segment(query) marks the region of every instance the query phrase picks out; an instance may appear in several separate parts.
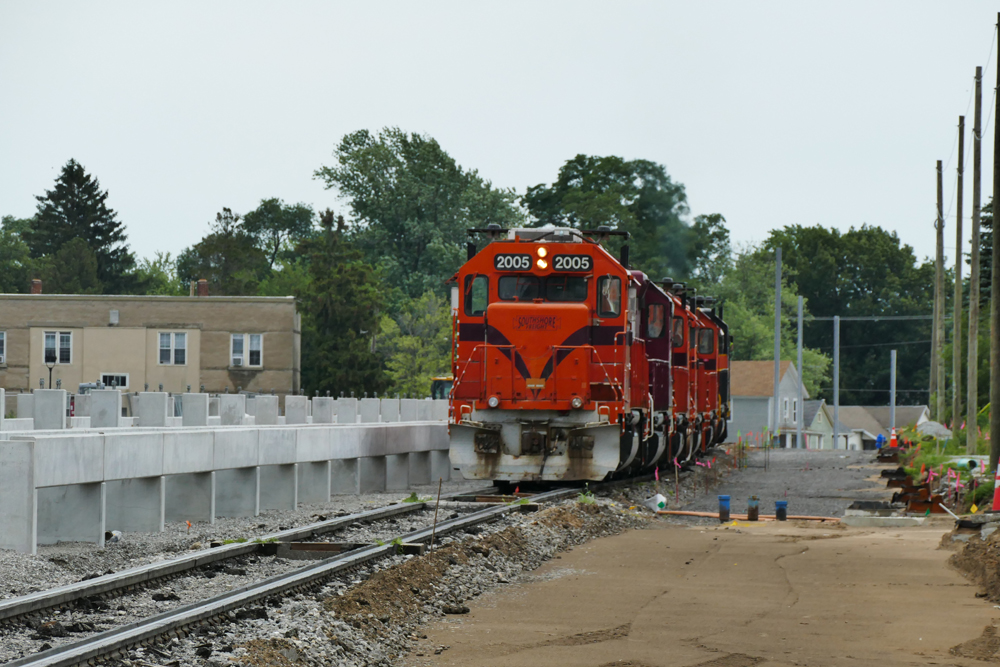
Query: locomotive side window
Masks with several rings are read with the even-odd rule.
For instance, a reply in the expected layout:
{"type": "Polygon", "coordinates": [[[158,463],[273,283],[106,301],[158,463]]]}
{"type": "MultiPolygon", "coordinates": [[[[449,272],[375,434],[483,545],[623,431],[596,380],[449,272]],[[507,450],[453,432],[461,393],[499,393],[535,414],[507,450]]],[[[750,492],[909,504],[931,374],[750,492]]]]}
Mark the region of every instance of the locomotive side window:
{"type": "Polygon", "coordinates": [[[620,278],[611,276],[600,277],[598,284],[598,317],[618,317],[621,313],[621,282],[620,278]]]}
{"type": "Polygon", "coordinates": [[[647,332],[650,339],[660,338],[664,336],[665,332],[665,308],[663,304],[650,304],[647,309],[647,332]]]}
{"type": "Polygon", "coordinates": [[[587,300],[587,278],[578,276],[568,276],[554,275],[547,278],[545,294],[547,300],[554,302],[581,302],[587,300]]]}
{"type": "Polygon", "coordinates": [[[510,301],[530,301],[540,296],[540,281],[537,276],[529,275],[509,276],[503,276],[498,279],[498,295],[501,300],[510,301]]]}
{"type": "Polygon", "coordinates": [[[470,275],[465,278],[465,292],[464,311],[466,315],[477,317],[484,315],[488,304],[488,290],[489,282],[486,276],[479,275],[475,276],[470,275]]]}
{"type": "Polygon", "coordinates": [[[697,335],[698,329],[693,326],[689,328],[689,342],[690,348],[695,348],[697,344],[697,335]]]}
{"type": "Polygon", "coordinates": [[[672,324],[672,343],[673,347],[682,347],[684,342],[684,319],[681,317],[674,317],[672,324]]]}
{"type": "Polygon", "coordinates": [[[707,328],[703,328],[699,330],[698,351],[701,354],[710,354],[714,352],[714,330],[707,328]]]}

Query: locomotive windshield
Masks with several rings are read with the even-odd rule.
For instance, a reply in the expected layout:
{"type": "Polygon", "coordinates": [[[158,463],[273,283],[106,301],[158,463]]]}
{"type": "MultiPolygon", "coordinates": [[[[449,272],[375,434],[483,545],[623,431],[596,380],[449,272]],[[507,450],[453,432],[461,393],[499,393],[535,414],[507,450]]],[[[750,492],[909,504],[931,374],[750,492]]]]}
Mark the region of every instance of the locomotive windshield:
{"type": "Polygon", "coordinates": [[[701,354],[710,354],[714,352],[714,330],[707,328],[703,328],[699,330],[698,351],[701,354]]]}
{"type": "Polygon", "coordinates": [[[498,295],[501,300],[510,301],[530,301],[540,296],[541,288],[541,281],[537,276],[531,275],[520,275],[516,276],[503,276],[498,279],[498,295]]]}
{"type": "Polygon", "coordinates": [[[505,301],[530,301],[542,297],[551,302],[581,302],[587,299],[587,278],[580,276],[571,276],[553,275],[543,279],[533,275],[509,275],[500,277],[498,281],[498,298],[505,301]]]}
{"type": "Polygon", "coordinates": [[[611,276],[606,276],[599,279],[598,315],[601,317],[617,317],[621,312],[621,282],[620,278],[611,276]]]}
{"type": "Polygon", "coordinates": [[[546,298],[550,301],[562,301],[581,302],[587,300],[587,278],[579,276],[568,276],[554,275],[547,278],[546,283],[546,298]]]}
{"type": "Polygon", "coordinates": [[[479,317],[485,314],[488,303],[488,291],[489,281],[487,277],[481,275],[473,276],[471,275],[466,277],[465,284],[465,293],[464,306],[465,314],[469,316],[479,317]]]}

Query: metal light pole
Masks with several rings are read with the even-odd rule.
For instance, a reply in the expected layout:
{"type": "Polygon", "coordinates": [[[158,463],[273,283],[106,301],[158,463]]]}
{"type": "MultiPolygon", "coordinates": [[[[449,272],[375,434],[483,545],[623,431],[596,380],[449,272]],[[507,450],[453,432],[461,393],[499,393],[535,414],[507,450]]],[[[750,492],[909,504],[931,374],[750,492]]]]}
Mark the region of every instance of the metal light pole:
{"type": "Polygon", "coordinates": [[[834,449],[837,449],[839,445],[839,380],[840,362],[839,358],[840,346],[840,316],[834,316],[834,348],[833,371],[834,422],[833,427],[834,449]]]}
{"type": "Polygon", "coordinates": [[[46,361],[45,364],[48,369],[49,373],[49,380],[48,385],[51,389],[53,387],[52,380],[52,375],[55,364],[56,365],[55,361],[46,361]]]}
{"type": "Polygon", "coordinates": [[[890,433],[895,429],[896,423],[895,415],[896,407],[896,370],[897,352],[894,348],[890,354],[890,362],[891,366],[890,379],[890,433]]]}
{"type": "Polygon", "coordinates": [[[804,403],[803,368],[803,297],[798,295],[797,324],[797,355],[798,389],[796,419],[796,448],[804,448],[803,443],[804,403]]]}
{"type": "Polygon", "coordinates": [[[774,351],[774,411],[774,434],[777,434],[777,446],[780,446],[780,342],[781,311],[781,283],[782,261],[782,248],[776,248],[775,293],[774,351]]]}

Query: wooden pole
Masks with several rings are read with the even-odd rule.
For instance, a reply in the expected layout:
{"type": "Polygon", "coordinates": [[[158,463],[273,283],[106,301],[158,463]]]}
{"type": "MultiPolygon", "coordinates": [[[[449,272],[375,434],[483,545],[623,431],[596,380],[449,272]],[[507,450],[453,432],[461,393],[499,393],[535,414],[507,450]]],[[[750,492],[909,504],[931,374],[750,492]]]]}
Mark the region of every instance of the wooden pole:
{"type": "Polygon", "coordinates": [[[953,350],[952,359],[953,363],[952,392],[952,430],[957,438],[960,425],[962,400],[962,340],[961,336],[962,324],[962,278],[963,244],[963,177],[965,117],[960,115],[959,120],[958,155],[956,205],[956,231],[955,276],[953,314],[953,350]]]}
{"type": "Polygon", "coordinates": [[[982,68],[977,66],[975,78],[975,97],[973,139],[973,162],[972,226],[970,292],[968,347],[966,439],[966,454],[975,454],[978,446],[978,331],[980,304],[980,232],[981,180],[981,113],[982,107],[981,90],[982,68]]]}
{"type": "Polygon", "coordinates": [[[937,160],[937,202],[936,239],[934,310],[934,345],[932,361],[933,375],[933,389],[935,400],[935,410],[934,417],[938,422],[943,421],[944,415],[946,385],[944,379],[943,351],[944,339],[944,274],[943,270],[944,256],[943,182],[943,172],[942,161],[937,160]]]}
{"type": "Polygon", "coordinates": [[[437,522],[439,503],[440,505],[441,490],[443,482],[443,478],[439,478],[439,486],[432,527],[432,533],[430,545],[432,551],[435,547],[436,523],[437,522]]]}
{"type": "MultiPolygon", "coordinates": [[[[991,351],[990,362],[990,395],[991,399],[990,422],[990,470],[996,470],[1000,456],[1000,411],[991,405],[1000,395],[1000,303],[997,298],[1000,293],[1000,123],[994,122],[993,219],[992,240],[993,238],[991,295],[990,330],[991,351]]],[[[998,49],[997,86],[995,94],[1000,93],[1000,49],[998,49]]],[[[1000,29],[1000,12],[998,12],[997,28],[1000,29]]]]}

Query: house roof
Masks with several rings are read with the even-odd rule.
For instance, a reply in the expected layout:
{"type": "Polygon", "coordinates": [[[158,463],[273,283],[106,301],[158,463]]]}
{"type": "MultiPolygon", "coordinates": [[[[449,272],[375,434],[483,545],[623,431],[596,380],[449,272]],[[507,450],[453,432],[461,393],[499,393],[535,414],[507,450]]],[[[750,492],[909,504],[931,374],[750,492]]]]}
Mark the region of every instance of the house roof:
{"type": "Polygon", "coordinates": [[[821,407],[825,402],[825,400],[806,400],[803,405],[803,422],[807,427],[812,424],[821,407]]]}
{"type": "MultiPolygon", "coordinates": [[[[929,411],[927,406],[896,406],[896,423],[897,427],[903,427],[917,424],[922,418],[926,419],[929,418],[929,411]]],[[[870,413],[873,418],[877,420],[884,430],[888,432],[891,427],[890,422],[890,407],[886,406],[867,406],[865,409],[870,413]]]]}
{"type": "MultiPolygon", "coordinates": [[[[764,361],[733,361],[731,367],[731,391],[733,396],[749,396],[770,397],[774,395],[773,361],[766,360],[764,361]]],[[[781,361],[779,367],[780,377],[783,378],[792,365],[792,361],[781,361]]]]}
{"type": "Polygon", "coordinates": [[[862,406],[839,406],[839,422],[847,428],[851,430],[862,430],[867,432],[874,438],[881,434],[888,438],[889,434],[886,430],[873,415],[869,412],[869,408],[862,406]]]}

